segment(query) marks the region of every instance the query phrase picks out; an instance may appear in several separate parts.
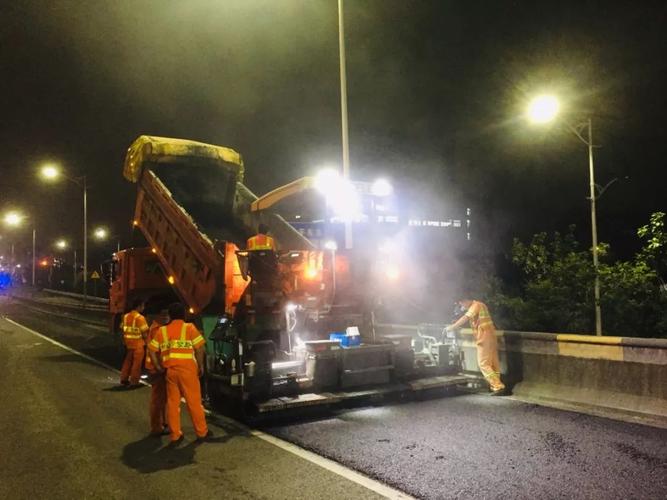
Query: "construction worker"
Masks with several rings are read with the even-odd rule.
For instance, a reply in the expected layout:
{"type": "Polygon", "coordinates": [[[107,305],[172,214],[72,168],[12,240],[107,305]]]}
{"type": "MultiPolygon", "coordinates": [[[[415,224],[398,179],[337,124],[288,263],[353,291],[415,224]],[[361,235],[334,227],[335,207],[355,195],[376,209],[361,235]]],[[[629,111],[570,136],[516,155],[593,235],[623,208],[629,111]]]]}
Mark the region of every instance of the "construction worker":
{"type": "Polygon", "coordinates": [[[489,384],[491,391],[491,395],[498,396],[506,394],[505,387],[500,378],[500,365],[499,361],[495,327],[487,307],[483,302],[472,299],[468,297],[458,301],[459,305],[468,311],[454,323],[446,327],[447,332],[460,328],[469,321],[471,325],[477,348],[478,365],[483,375],[489,384]]]}
{"type": "Polygon", "coordinates": [[[134,387],[139,385],[144,355],[145,341],[149,328],[145,318],[142,314],[145,305],[143,300],[138,299],[133,302],[131,310],[123,316],[122,324],[123,338],[124,344],[126,348],[126,353],[122,367],[120,377],[120,385],[134,387]]]}
{"type": "Polygon", "coordinates": [[[182,396],[185,400],[198,440],[203,440],[209,435],[201,399],[201,391],[199,379],[203,374],[204,368],[204,348],[205,340],[193,324],[185,322],[185,307],[180,303],[175,303],[169,306],[168,313],[171,321],[168,325],[160,327],[157,334],[148,345],[152,362],[158,372],[164,372],[166,368],[167,420],[170,430],[171,443],[176,444],[184,439],[181,429],[180,414],[180,403],[182,396]]]}
{"type": "Polygon", "coordinates": [[[274,239],[268,235],[269,227],[261,222],[258,227],[258,234],[248,239],[247,242],[246,249],[251,251],[254,250],[271,250],[276,251],[276,247],[274,239]]]}
{"type": "MultiPolygon", "coordinates": [[[[166,415],[166,386],[165,373],[157,370],[152,361],[149,350],[147,349],[144,363],[146,369],[149,373],[149,379],[151,386],[149,405],[150,434],[154,436],[159,436],[169,434],[166,415]]],[[[160,327],[168,324],[170,320],[167,309],[159,311],[161,312],[154,318],[149,330],[146,340],[146,347],[154,339],[159,332],[160,327]]]]}

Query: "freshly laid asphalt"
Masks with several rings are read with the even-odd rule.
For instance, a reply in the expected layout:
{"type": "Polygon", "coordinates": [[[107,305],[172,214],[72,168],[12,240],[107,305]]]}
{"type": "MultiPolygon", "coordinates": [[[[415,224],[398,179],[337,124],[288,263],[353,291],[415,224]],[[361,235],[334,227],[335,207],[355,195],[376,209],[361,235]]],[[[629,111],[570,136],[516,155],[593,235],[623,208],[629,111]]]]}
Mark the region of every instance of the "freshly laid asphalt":
{"type": "Polygon", "coordinates": [[[511,499],[567,498],[572,499],[667,499],[667,430],[630,424],[527,404],[513,400],[482,395],[462,395],[432,400],[351,410],[327,419],[283,425],[265,429],[277,436],[347,465],[415,496],[432,499],[458,498],[511,499]]]}
{"type": "MultiPolygon", "coordinates": [[[[432,499],[465,498],[667,499],[667,430],[541,407],[506,398],[479,395],[460,396],[352,409],[312,420],[266,425],[263,430],[384,482],[417,497],[432,499]]],[[[11,470],[14,487],[0,480],[0,494],[38,484],[41,476],[24,464],[53,469],[48,484],[80,488],[68,491],[90,497],[132,497],[135,486],[150,498],[166,491],[161,485],[174,482],[174,491],[185,491],[193,478],[203,487],[194,490],[194,496],[220,496],[229,480],[239,489],[224,498],[289,498],[360,498],[373,498],[369,491],[324,472],[314,465],[291,456],[285,458],[266,443],[239,436],[232,430],[214,429],[224,442],[196,447],[186,443],[182,457],[172,458],[145,440],[145,389],[126,394],[102,390],[110,385],[109,375],[100,376],[99,369],[63,353],[40,353],[47,346],[29,346],[31,340],[16,332],[8,333],[6,323],[0,326],[0,363],[14,367],[6,372],[11,379],[2,396],[2,428],[7,430],[0,434],[0,457],[11,457],[9,469],[0,461],[0,476],[11,470]],[[89,461],[94,465],[83,476],[98,474],[111,476],[83,486],[82,480],[57,482],[59,473],[74,474],[76,467],[86,467],[89,461]],[[76,464],[63,469],[47,464],[44,450],[58,461],[65,458],[71,440],[77,454],[76,464]],[[67,431],[65,442],[53,437],[54,424],[67,431]],[[24,367],[24,356],[35,357],[30,369],[24,367]],[[140,486],[149,473],[151,488],[140,486]],[[21,335],[20,349],[15,348],[17,335],[21,335]],[[136,404],[127,405],[129,398],[137,398],[136,404]]],[[[112,339],[98,330],[69,320],[56,321],[19,305],[5,305],[2,309],[9,317],[109,364],[118,363],[112,339]]]]}

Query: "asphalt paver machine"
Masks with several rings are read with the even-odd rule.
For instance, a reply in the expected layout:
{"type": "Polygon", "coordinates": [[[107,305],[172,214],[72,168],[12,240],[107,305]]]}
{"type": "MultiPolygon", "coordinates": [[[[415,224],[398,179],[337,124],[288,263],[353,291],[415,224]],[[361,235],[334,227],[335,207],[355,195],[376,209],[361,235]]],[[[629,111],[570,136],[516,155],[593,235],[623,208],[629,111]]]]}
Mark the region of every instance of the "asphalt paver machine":
{"type": "Polygon", "coordinates": [[[207,341],[205,385],[209,394],[232,402],[242,410],[261,414],[316,405],[336,405],[350,400],[387,394],[400,394],[467,384],[476,377],[461,373],[461,353],[454,340],[429,335],[426,328],[417,335],[375,335],[368,294],[371,266],[348,255],[314,248],[313,244],[276,213],[259,207],[261,200],[243,184],[244,166],[241,156],[232,149],[186,140],[141,135],[128,149],[123,171],[125,178],[137,186],[133,226],[143,234],[148,246],[118,251],[112,279],[110,304],[115,322],[133,297],[164,301],[174,296],[186,304],[192,321],[202,330],[207,341]],[[278,251],[248,251],[243,248],[247,237],[253,234],[260,222],[267,224],[278,245],[278,251]]]}

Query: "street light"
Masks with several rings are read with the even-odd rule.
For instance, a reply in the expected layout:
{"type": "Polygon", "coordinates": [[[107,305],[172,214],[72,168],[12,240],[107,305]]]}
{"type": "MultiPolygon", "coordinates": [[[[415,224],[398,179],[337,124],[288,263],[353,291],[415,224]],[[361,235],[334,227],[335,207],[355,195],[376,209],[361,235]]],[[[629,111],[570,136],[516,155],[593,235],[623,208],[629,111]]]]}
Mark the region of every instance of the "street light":
{"type": "Polygon", "coordinates": [[[85,309],[87,302],[87,281],[88,245],[87,212],[87,185],[86,176],[76,177],[71,177],[64,174],[60,168],[52,164],[46,164],[41,167],[40,174],[43,179],[52,182],[58,180],[61,176],[80,187],[83,192],[83,280],[83,306],[85,309]]]}
{"type": "MultiPolygon", "coordinates": [[[[77,268],[77,251],[75,247],[73,250],[73,277],[72,288],[74,289],[76,288],[77,268]]],[[[60,239],[55,242],[55,246],[59,251],[63,251],[69,249],[69,242],[64,239],[60,239]]]]}
{"type": "Polygon", "coordinates": [[[40,171],[42,177],[48,180],[54,180],[58,178],[60,174],[60,172],[57,167],[53,165],[47,164],[42,167],[40,171]]]}
{"type": "Polygon", "coordinates": [[[96,239],[102,241],[107,239],[108,235],[108,230],[103,227],[99,227],[94,230],[93,234],[96,239]]]}
{"type": "MultiPolygon", "coordinates": [[[[112,237],[118,238],[118,235],[110,235],[109,230],[105,227],[100,226],[96,228],[93,232],[94,238],[98,241],[105,241],[112,237]]],[[[120,252],[120,238],[117,241],[117,251],[120,252]]]]}
{"type": "MultiPolygon", "coordinates": [[[[8,211],[3,218],[3,222],[8,226],[13,228],[21,226],[26,216],[17,211],[8,211]]],[[[35,286],[35,278],[36,256],[35,257],[36,249],[36,229],[33,227],[32,234],[32,286],[35,286]]],[[[15,264],[14,251],[14,246],[12,243],[12,264],[15,264]]]]}
{"type": "MultiPolygon", "coordinates": [[[[594,178],[594,170],[592,128],[592,120],[590,117],[576,127],[566,123],[567,128],[580,140],[587,146],[588,150],[590,190],[591,221],[592,247],[594,271],[594,293],[596,336],[602,336],[602,324],[600,300],[600,289],[596,211],[596,186],[594,178]],[[581,135],[585,129],[587,135],[581,135]]],[[[560,104],[557,98],[551,95],[543,95],[535,98],[528,107],[528,117],[534,123],[542,124],[547,123],[555,119],[560,109],[560,104]]]]}
{"type": "Polygon", "coordinates": [[[558,99],[552,95],[541,95],[532,100],[528,108],[528,118],[534,123],[541,124],[550,122],[556,117],[560,109],[560,105],[558,99]]]}
{"type": "Polygon", "coordinates": [[[6,225],[10,227],[19,227],[25,217],[19,212],[14,211],[10,211],[4,215],[3,220],[6,225]]]}

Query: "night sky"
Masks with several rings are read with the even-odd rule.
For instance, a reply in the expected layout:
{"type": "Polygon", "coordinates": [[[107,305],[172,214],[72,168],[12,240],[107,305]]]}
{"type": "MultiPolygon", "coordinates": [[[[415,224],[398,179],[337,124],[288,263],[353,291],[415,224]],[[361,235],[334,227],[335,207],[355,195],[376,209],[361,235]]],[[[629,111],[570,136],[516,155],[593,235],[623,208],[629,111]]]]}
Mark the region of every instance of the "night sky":
{"type": "MultiPolygon", "coordinates": [[[[578,225],[582,241],[589,242],[587,148],[561,125],[540,128],[527,124],[522,115],[529,97],[548,90],[562,95],[570,123],[593,116],[597,182],[603,185],[619,177],[599,201],[599,235],[622,255],[634,249],[636,227],[646,222],[651,212],[665,208],[663,174],[667,149],[665,126],[667,83],[667,2],[578,1],[574,2],[347,0],[346,11],[351,168],[355,179],[371,179],[381,174],[391,178],[408,204],[418,201],[435,215],[459,215],[466,206],[473,208],[477,242],[493,251],[507,250],[511,236],[578,225]]],[[[186,138],[232,147],[244,155],[248,186],[259,194],[327,165],[340,164],[340,115],[336,0],[4,1],[0,10],[0,187],[0,211],[16,206],[31,215],[43,249],[58,236],[80,239],[80,194],[73,184],[46,185],[36,179],[36,168],[47,159],[58,162],[73,175],[86,174],[90,180],[90,225],[107,224],[127,243],[134,200],[134,187],[122,178],[121,169],[126,147],[141,133],[186,138]]],[[[21,240],[28,245],[29,233],[25,229],[21,240]]]]}

